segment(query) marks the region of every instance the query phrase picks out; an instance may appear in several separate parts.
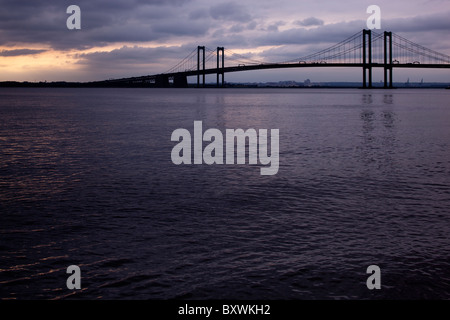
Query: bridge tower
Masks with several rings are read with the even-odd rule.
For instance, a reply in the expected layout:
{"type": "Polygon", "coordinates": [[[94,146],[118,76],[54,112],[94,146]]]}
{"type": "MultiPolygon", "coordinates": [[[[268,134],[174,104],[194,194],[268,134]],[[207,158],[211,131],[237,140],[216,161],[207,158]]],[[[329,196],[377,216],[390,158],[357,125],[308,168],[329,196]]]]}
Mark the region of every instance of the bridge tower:
{"type": "Polygon", "coordinates": [[[225,57],[224,51],[224,47],[217,47],[217,87],[219,87],[221,86],[224,87],[224,55],[225,57]],[[220,74],[222,78],[222,81],[220,86],[219,78],[220,74]],[[220,59],[221,61],[221,67],[220,64],[220,59]],[[221,60],[220,57],[220,53],[221,55],[221,60]]]}
{"type": "Polygon", "coordinates": [[[363,88],[372,88],[372,43],[371,30],[365,30],[364,28],[363,33],[363,68],[363,88]],[[367,75],[368,77],[368,85],[367,82],[367,75]]]}
{"type": "Polygon", "coordinates": [[[385,31],[384,34],[384,88],[393,88],[393,84],[392,82],[393,78],[392,71],[393,70],[392,65],[392,32],[389,32],[385,31]],[[388,83],[388,72],[389,74],[389,86],[388,83]]]}
{"type": "Polygon", "coordinates": [[[202,86],[205,87],[205,46],[198,46],[197,51],[197,87],[200,87],[200,52],[202,52],[202,86]]]}

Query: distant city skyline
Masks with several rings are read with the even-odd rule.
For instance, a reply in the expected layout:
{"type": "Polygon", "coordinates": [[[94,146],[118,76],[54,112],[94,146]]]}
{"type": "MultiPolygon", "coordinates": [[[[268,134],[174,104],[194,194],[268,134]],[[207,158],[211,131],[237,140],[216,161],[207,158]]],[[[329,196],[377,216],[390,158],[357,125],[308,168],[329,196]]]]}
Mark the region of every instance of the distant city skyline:
{"type": "MultiPolygon", "coordinates": [[[[395,32],[410,40],[442,53],[450,55],[450,19],[450,2],[446,0],[383,1],[287,1],[248,0],[244,1],[164,0],[57,1],[0,0],[0,81],[91,81],[160,73],[170,68],[198,45],[205,45],[212,48],[219,46],[269,62],[277,62],[296,58],[330,46],[365,28],[368,16],[366,10],[369,5],[376,4],[381,8],[381,29],[395,32]],[[66,8],[73,3],[81,8],[81,30],[68,30],[66,26],[67,15],[66,8]]],[[[360,81],[362,70],[332,70],[294,69],[290,70],[255,71],[226,75],[225,80],[236,82],[262,82],[287,80],[300,81],[360,81]]],[[[406,82],[409,77],[411,82],[450,82],[449,70],[394,70],[394,81],[406,82]]],[[[374,72],[373,81],[378,83],[383,77],[381,70],[374,72]]]]}

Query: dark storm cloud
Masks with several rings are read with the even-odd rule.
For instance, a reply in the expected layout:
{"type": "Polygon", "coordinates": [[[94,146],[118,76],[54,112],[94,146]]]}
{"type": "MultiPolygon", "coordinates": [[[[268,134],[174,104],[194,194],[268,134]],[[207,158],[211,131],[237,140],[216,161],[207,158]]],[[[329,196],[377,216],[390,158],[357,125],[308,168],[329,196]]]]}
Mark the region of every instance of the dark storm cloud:
{"type": "Polygon", "coordinates": [[[4,50],[0,51],[0,56],[6,57],[17,56],[29,55],[33,55],[45,52],[48,50],[42,50],[24,49],[15,49],[13,50],[4,50]]]}
{"type": "MultiPolygon", "coordinates": [[[[82,49],[105,45],[111,43],[125,41],[151,41],[165,39],[174,36],[184,36],[189,33],[186,25],[180,28],[180,19],[183,20],[183,6],[191,1],[183,0],[153,0],[149,1],[139,0],[120,1],[116,0],[101,0],[97,1],[79,0],[75,2],[81,9],[81,30],[75,30],[69,31],[66,26],[66,21],[69,16],[66,12],[66,8],[74,2],[66,0],[51,3],[40,0],[24,0],[18,1],[0,0],[0,45],[9,45],[33,43],[45,44],[55,49],[82,49]],[[175,27],[169,28],[170,23],[175,27]]],[[[198,33],[199,29],[194,25],[191,33],[198,33]]]]}
{"type": "MultiPolygon", "coordinates": [[[[263,15],[258,1],[237,2],[237,1],[201,3],[196,0],[76,0],[82,11],[81,30],[67,31],[66,21],[69,16],[66,12],[67,5],[75,3],[71,0],[54,1],[34,0],[0,0],[0,45],[8,46],[34,44],[47,45],[52,48],[60,50],[81,49],[103,46],[110,44],[155,41],[160,43],[178,41],[186,42],[197,39],[217,42],[217,45],[243,46],[278,45],[333,42],[338,41],[366,27],[366,20],[324,24],[323,20],[313,16],[295,21],[284,20],[279,16],[274,20],[265,22],[267,17],[272,17],[272,13],[263,15]],[[312,26],[316,28],[305,28],[312,26]]],[[[450,25],[449,12],[445,12],[438,14],[412,18],[382,19],[382,29],[390,29],[397,32],[449,31],[450,25]]]]}

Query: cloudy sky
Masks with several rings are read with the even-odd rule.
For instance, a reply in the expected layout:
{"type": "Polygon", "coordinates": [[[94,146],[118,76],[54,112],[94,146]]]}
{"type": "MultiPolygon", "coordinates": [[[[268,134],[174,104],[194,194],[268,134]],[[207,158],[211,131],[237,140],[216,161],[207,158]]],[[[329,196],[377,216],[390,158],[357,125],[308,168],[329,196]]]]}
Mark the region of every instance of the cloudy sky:
{"type": "MultiPolygon", "coordinates": [[[[404,1],[382,0],[352,0],[348,1],[324,0],[305,1],[301,0],[77,0],[0,0],[0,81],[10,80],[23,81],[87,81],[152,74],[166,71],[199,45],[205,45],[210,48],[224,46],[232,51],[270,62],[286,61],[312,53],[345,39],[366,27],[367,14],[366,10],[369,5],[376,4],[381,8],[381,29],[391,31],[434,50],[450,55],[450,0],[408,0],[404,1]],[[74,4],[81,8],[81,30],[67,30],[67,7],[74,4]]],[[[335,71],[294,69],[238,73],[228,76],[226,80],[255,81],[303,80],[309,78],[314,81],[334,81],[342,79],[342,73],[335,71]]],[[[450,81],[448,69],[422,73],[413,70],[410,74],[394,72],[394,80],[402,81],[402,77],[411,76],[412,80],[450,81]]],[[[345,80],[360,81],[361,71],[347,71],[345,80]]]]}

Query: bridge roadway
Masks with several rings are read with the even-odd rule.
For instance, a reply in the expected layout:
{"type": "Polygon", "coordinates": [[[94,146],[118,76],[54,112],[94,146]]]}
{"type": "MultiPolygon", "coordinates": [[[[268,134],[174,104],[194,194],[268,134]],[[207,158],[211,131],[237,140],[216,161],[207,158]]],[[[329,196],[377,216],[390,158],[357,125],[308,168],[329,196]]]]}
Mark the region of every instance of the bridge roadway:
{"type": "Polygon", "coordinates": [[[95,82],[95,83],[108,85],[121,84],[152,83],[163,85],[168,84],[169,79],[174,79],[174,82],[181,78],[181,86],[187,85],[187,81],[186,78],[190,76],[200,76],[212,74],[221,74],[225,73],[258,70],[297,68],[306,68],[317,67],[321,68],[334,67],[346,67],[369,68],[409,68],[418,69],[422,68],[426,69],[439,68],[450,68],[450,64],[431,64],[409,63],[404,64],[396,63],[391,64],[377,63],[366,64],[360,63],[337,63],[315,62],[312,63],[301,62],[297,63],[272,63],[252,65],[243,65],[220,68],[214,68],[195,70],[189,70],[182,72],[168,73],[134,77],[117,79],[113,79],[95,82]]]}

